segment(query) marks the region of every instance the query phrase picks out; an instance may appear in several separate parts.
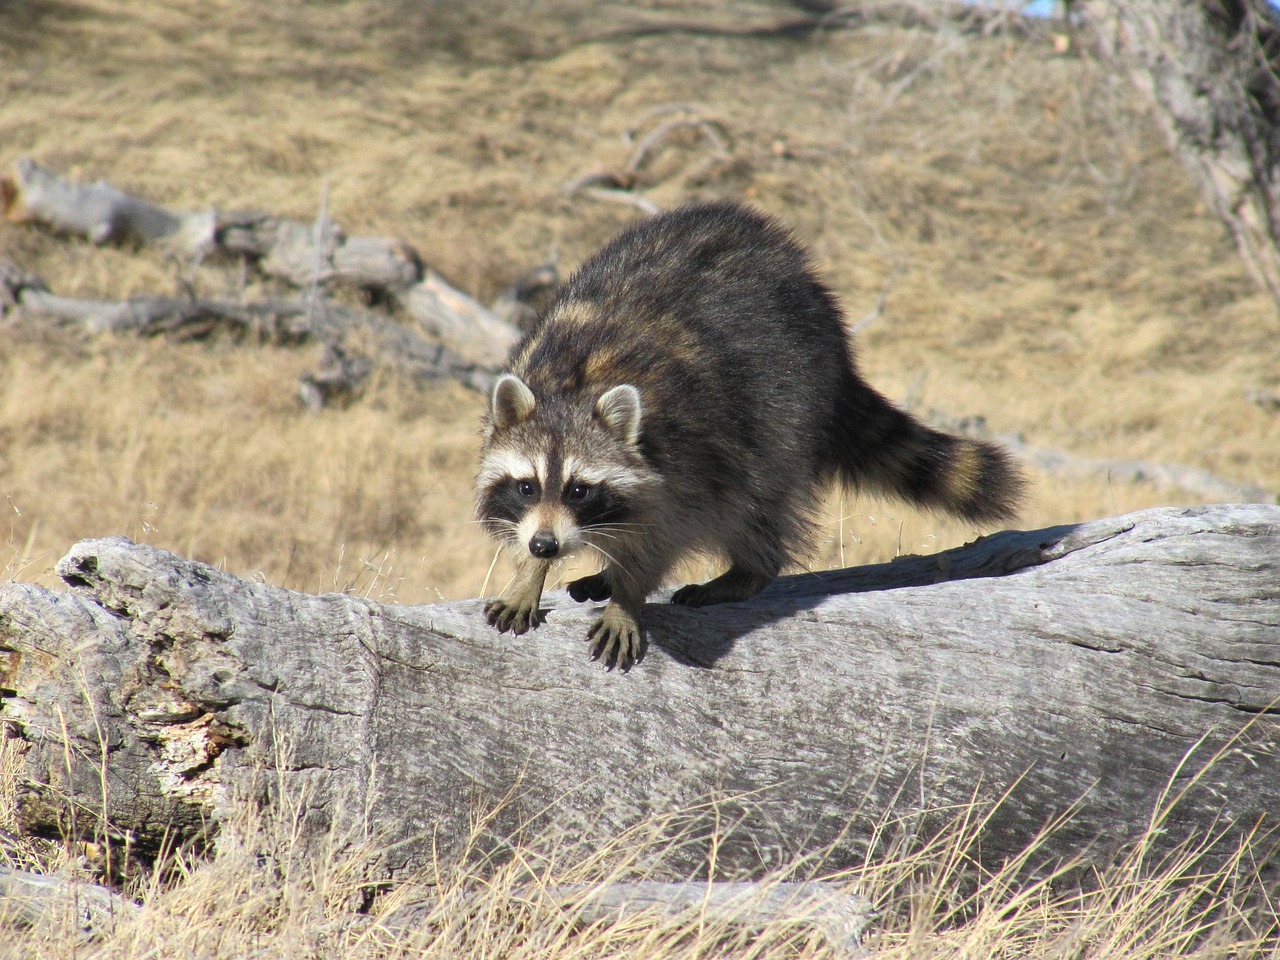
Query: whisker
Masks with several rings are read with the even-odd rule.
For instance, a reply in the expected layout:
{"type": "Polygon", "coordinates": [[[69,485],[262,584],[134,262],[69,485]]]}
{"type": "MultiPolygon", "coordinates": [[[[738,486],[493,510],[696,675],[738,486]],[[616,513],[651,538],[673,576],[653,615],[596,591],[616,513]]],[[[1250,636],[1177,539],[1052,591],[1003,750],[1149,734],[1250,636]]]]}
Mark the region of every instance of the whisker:
{"type": "Polygon", "coordinates": [[[604,524],[595,524],[586,526],[582,528],[582,533],[598,533],[609,536],[617,537],[636,534],[642,532],[634,528],[604,524]]]}
{"type": "Polygon", "coordinates": [[[613,556],[597,544],[587,542],[587,546],[599,553],[607,560],[610,565],[611,569],[616,570],[628,579],[634,585],[638,585],[633,575],[628,572],[613,556]]]}
{"type": "Polygon", "coordinates": [[[514,544],[518,542],[518,523],[501,518],[490,518],[484,521],[472,521],[474,522],[486,524],[491,531],[496,527],[495,534],[500,543],[509,544],[514,544]]]}

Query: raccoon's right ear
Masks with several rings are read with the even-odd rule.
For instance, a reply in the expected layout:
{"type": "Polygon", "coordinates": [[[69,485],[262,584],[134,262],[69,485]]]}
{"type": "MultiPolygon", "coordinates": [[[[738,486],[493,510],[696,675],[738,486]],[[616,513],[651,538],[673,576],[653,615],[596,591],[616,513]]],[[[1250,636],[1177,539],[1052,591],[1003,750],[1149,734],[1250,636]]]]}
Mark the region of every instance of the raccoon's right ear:
{"type": "Polygon", "coordinates": [[[633,446],[638,443],[641,430],[641,400],[638,390],[630,384],[623,384],[614,387],[604,393],[595,404],[595,414],[613,435],[628,445],[633,446]]]}
{"type": "Polygon", "coordinates": [[[491,400],[491,424],[495,430],[502,430],[520,423],[527,419],[534,411],[536,403],[533,393],[519,378],[511,374],[504,374],[498,380],[494,388],[491,400]]]}

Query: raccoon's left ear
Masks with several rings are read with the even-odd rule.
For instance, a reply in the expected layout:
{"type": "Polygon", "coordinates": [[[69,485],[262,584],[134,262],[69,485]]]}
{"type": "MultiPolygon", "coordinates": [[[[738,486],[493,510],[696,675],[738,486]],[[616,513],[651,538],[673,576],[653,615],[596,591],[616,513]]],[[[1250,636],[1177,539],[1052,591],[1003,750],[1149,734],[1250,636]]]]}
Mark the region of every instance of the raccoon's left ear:
{"type": "Polygon", "coordinates": [[[532,414],[536,406],[535,397],[528,387],[517,377],[511,374],[503,374],[496,383],[491,399],[491,422],[494,429],[503,430],[524,421],[532,414]]]}
{"type": "Polygon", "coordinates": [[[642,406],[638,390],[630,384],[623,384],[614,387],[604,393],[595,404],[595,415],[614,436],[628,445],[633,447],[640,439],[642,406]]]}

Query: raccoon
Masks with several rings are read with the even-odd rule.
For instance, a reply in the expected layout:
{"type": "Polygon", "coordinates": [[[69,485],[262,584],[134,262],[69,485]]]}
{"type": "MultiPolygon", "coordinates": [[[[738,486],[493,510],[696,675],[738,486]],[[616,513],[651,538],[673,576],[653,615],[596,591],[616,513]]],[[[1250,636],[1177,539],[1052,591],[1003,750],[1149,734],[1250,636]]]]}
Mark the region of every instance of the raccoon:
{"type": "Polygon", "coordinates": [[[812,539],[818,494],[833,480],[981,523],[1010,518],[1018,506],[1025,480],[1004,451],[993,444],[950,436],[918,422],[861,379],[840,307],[791,233],[773,219],[734,202],[691,205],[633,224],[582,264],[516,348],[494,389],[483,426],[483,451],[476,483],[478,520],[512,555],[517,571],[511,587],[484,607],[489,624],[518,635],[539,626],[543,584],[551,563],[585,549],[600,557],[603,569],[567,585],[575,601],[610,601],[588,632],[589,656],[626,669],[641,657],[640,617],[645,598],[681,558],[694,553],[722,555],[729,569],[707,583],[683,586],[671,602],[694,607],[747,599],[764,588],[801,555],[812,539]]]}

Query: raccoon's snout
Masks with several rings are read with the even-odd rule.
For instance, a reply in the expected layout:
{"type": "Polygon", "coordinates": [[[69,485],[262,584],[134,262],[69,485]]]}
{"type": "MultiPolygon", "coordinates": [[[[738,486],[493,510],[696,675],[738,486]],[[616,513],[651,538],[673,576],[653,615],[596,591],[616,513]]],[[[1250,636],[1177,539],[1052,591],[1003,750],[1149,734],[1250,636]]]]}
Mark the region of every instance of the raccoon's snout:
{"type": "Polygon", "coordinates": [[[546,531],[539,531],[529,540],[529,549],[532,555],[540,559],[552,559],[559,553],[560,545],[555,535],[546,531]]]}

